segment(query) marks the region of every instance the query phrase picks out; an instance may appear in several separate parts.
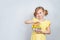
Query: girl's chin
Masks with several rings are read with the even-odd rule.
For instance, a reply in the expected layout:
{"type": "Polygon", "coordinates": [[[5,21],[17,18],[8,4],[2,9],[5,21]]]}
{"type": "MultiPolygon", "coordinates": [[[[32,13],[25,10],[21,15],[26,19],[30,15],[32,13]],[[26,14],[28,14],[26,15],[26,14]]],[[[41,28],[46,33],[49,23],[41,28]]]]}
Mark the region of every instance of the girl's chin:
{"type": "Polygon", "coordinates": [[[43,18],[43,16],[39,16],[41,17],[37,17],[39,18],[43,18]]]}

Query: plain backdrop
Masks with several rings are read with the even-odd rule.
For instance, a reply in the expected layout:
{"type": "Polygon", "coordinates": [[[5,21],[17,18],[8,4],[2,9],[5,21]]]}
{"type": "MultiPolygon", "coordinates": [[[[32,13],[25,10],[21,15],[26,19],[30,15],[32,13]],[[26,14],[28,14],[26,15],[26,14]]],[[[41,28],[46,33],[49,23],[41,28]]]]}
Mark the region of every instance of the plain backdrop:
{"type": "Polygon", "coordinates": [[[32,19],[34,11],[36,7],[41,6],[45,8],[43,9],[47,9],[49,13],[48,16],[44,17],[47,19],[51,21],[51,27],[50,25],[51,29],[51,34],[49,35],[47,35],[47,40],[60,40],[60,7],[59,3],[60,5],[60,0],[0,0],[0,40],[30,40],[31,35],[32,31],[31,27],[32,28],[31,26],[33,25],[29,24],[28,25],[23,22],[28,19],[32,19]]]}

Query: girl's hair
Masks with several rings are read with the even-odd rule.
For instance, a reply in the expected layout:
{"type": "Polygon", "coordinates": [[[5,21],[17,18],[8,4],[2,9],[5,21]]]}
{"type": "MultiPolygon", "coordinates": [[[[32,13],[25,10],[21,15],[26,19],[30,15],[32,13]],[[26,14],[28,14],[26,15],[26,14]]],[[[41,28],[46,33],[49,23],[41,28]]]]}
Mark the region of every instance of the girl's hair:
{"type": "Polygon", "coordinates": [[[46,10],[44,10],[45,16],[49,15],[48,14],[48,11],[46,10]]]}
{"type": "Polygon", "coordinates": [[[42,9],[44,13],[44,8],[42,7],[37,7],[35,10],[34,15],[36,18],[37,12],[39,9],[42,9]]]}

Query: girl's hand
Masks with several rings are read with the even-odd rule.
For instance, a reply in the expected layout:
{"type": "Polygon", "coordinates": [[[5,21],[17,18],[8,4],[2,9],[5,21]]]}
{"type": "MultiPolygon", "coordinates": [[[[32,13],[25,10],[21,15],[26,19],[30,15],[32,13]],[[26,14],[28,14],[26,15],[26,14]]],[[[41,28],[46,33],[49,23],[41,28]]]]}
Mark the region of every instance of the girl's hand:
{"type": "Polygon", "coordinates": [[[39,28],[38,28],[34,31],[37,33],[41,33],[41,29],[39,28]]]}

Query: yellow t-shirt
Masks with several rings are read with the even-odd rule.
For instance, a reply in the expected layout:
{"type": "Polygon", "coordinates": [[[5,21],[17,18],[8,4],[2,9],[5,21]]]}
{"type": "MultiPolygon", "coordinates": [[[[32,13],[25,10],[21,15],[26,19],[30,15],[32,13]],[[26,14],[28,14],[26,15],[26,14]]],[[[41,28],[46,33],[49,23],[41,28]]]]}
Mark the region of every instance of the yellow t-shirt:
{"type": "MultiPolygon", "coordinates": [[[[47,30],[46,29],[48,26],[49,28],[50,22],[49,20],[45,20],[42,22],[37,26],[36,27],[33,23],[32,28],[41,28],[41,29],[43,32],[47,30]]],[[[39,20],[34,17],[33,20],[33,21],[37,22],[39,20]]]]}
{"type": "MultiPolygon", "coordinates": [[[[48,20],[46,20],[42,22],[37,26],[35,26],[35,24],[32,25],[32,28],[38,28],[36,27],[40,28],[41,28],[42,31],[45,32],[47,27],[49,27],[50,23],[50,21],[48,20]]],[[[38,34],[34,31],[32,31],[32,33],[31,40],[46,40],[46,35],[44,34],[38,34]]],[[[33,21],[37,22],[38,20],[39,19],[33,18],[33,21]]]]}

